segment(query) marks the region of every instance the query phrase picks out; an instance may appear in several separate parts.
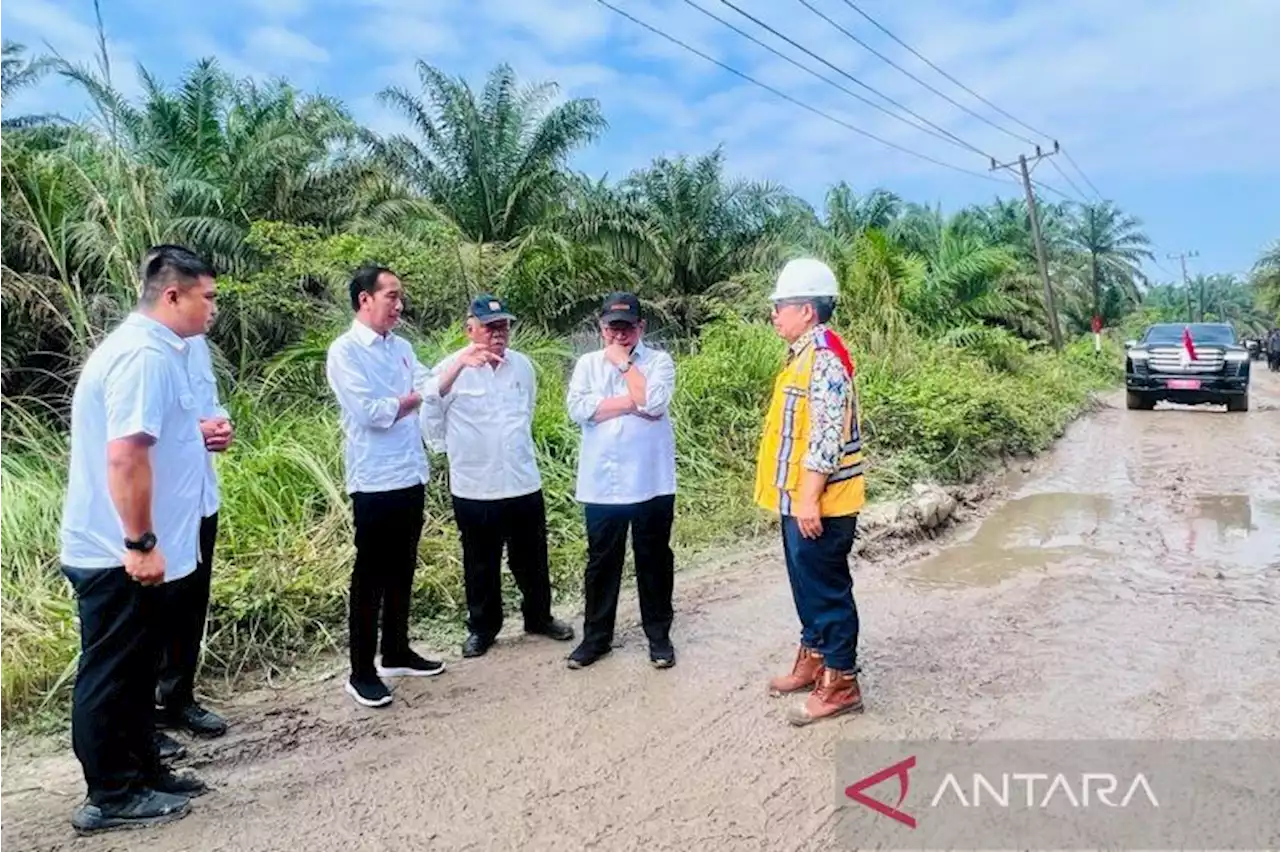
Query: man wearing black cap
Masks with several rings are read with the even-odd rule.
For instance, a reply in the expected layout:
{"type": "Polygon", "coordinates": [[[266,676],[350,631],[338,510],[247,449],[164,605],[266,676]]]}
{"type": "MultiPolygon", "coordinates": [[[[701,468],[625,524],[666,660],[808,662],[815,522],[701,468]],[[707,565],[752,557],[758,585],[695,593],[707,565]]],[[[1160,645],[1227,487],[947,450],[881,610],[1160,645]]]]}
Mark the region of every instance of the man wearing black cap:
{"type": "Polygon", "coordinates": [[[536,373],[528,357],[507,347],[514,317],[501,300],[485,293],[472,302],[465,325],[470,344],[437,364],[421,415],[424,438],[434,451],[447,453],[454,512],[462,542],[469,635],[463,646],[464,657],[482,656],[490,648],[504,621],[500,566],[505,545],[511,572],[522,594],[524,630],[566,642],[575,636],[572,627],[552,617],[545,506],[532,435],[532,422],[536,399],[536,373]]]}
{"type": "Polygon", "coordinates": [[[676,384],[673,358],[642,343],[644,324],[639,301],[632,293],[614,293],[605,299],[599,319],[604,348],[580,357],[575,367],[567,397],[569,415],[583,430],[578,465],[576,498],[583,504],[588,537],[588,562],[584,578],[585,608],[583,640],[569,657],[570,669],[587,667],[611,651],[628,531],[632,534],[641,617],[653,666],[666,669],[676,663],[671,637],[674,558],[670,546],[676,486],[674,432],[667,412],[676,384]]]}

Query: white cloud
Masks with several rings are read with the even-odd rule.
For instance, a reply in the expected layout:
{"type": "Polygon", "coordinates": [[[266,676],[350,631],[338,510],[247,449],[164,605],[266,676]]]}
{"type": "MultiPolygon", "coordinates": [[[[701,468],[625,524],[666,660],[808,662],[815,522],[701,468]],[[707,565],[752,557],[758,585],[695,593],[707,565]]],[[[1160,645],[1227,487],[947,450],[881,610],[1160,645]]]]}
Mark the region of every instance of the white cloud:
{"type": "Polygon", "coordinates": [[[246,53],[268,64],[275,65],[282,63],[300,62],[307,63],[323,63],[328,61],[329,53],[306,37],[295,31],[275,25],[259,27],[250,32],[246,40],[246,53]]]}

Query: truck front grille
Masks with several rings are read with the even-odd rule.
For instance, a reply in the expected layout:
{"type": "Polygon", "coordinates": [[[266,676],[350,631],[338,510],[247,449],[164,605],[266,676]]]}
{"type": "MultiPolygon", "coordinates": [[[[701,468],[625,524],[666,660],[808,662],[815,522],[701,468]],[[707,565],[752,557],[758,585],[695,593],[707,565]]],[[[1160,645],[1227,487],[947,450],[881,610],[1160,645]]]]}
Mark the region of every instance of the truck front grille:
{"type": "Polygon", "coordinates": [[[1175,347],[1155,347],[1150,350],[1149,367],[1152,372],[1192,374],[1221,372],[1224,361],[1223,350],[1214,348],[1196,348],[1197,361],[1184,360],[1184,351],[1181,346],[1175,347]]]}

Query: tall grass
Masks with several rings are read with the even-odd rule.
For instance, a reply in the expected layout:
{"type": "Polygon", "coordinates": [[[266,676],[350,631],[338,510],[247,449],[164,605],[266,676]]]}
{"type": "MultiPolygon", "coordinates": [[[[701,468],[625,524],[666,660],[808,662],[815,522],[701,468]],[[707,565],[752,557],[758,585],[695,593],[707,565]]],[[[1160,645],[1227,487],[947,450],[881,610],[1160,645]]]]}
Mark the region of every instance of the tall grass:
{"type": "MultiPolygon", "coordinates": [[[[206,661],[207,673],[233,675],[343,645],[353,526],[344,487],[339,429],[319,369],[324,350],[314,347],[293,358],[289,382],[238,388],[225,400],[237,422],[237,443],[217,461],[223,495],[206,661]]],[[[870,486],[873,497],[884,497],[920,479],[953,480],[969,476],[997,454],[1040,450],[1080,408],[1091,390],[1112,382],[1118,354],[1110,350],[1100,359],[1079,346],[1060,356],[1023,351],[1017,373],[1001,369],[979,350],[913,339],[902,343],[889,356],[857,352],[864,423],[871,462],[870,486]]],[[[685,552],[765,528],[768,520],[751,505],[751,480],[761,415],[784,348],[767,326],[728,319],[705,328],[693,353],[677,358],[678,382],[672,410],[677,440],[679,491],[674,539],[685,552]]],[[[11,403],[3,461],[3,712],[10,719],[66,698],[78,643],[69,588],[57,569],[58,534],[67,450],[65,437],[11,403]]],[[[580,509],[573,499],[578,430],[568,419],[563,402],[573,354],[555,338],[517,335],[517,345],[533,357],[540,378],[534,432],[547,500],[553,586],[562,602],[573,599],[580,587],[586,546],[580,509]]],[[[449,506],[444,457],[434,457],[412,610],[419,627],[459,624],[465,613],[458,541],[449,506]]],[[[425,364],[462,342],[456,327],[418,343],[425,364]]]]}

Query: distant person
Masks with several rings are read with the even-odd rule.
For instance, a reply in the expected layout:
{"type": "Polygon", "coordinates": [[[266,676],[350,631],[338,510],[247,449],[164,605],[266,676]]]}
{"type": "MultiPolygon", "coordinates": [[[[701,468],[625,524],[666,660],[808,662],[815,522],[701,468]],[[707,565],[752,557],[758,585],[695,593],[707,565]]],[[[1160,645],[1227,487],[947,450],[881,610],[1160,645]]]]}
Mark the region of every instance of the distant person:
{"type": "Polygon", "coordinates": [[[671,638],[674,559],[670,544],[676,492],[675,440],[668,409],[675,389],[675,365],[670,355],[647,346],[642,339],[645,326],[638,299],[630,293],[616,293],[606,298],[598,320],[604,347],[581,357],[575,365],[566,399],[571,419],[583,429],[578,463],[576,497],[584,506],[589,556],[584,576],[585,612],[582,641],[569,657],[569,668],[579,669],[591,665],[611,651],[628,532],[632,537],[641,618],[653,666],[667,669],[676,663],[671,638]]]}
{"type": "Polygon", "coordinates": [[[191,338],[206,333],[216,312],[213,268],[190,251],[177,245],[150,249],[140,267],[141,291],[137,308],[96,347],[85,362],[73,396],[70,432],[70,464],[62,520],[60,561],[77,599],[81,649],[73,695],[72,741],[86,781],[88,797],[71,818],[80,833],[155,825],[179,819],[189,813],[189,799],[207,791],[196,776],[166,770],[156,749],[154,700],[167,586],[188,579],[198,567],[206,452],[187,366],[191,338]]]}
{"type": "Polygon", "coordinates": [[[776,378],[758,453],[755,502],[780,516],[782,539],[789,580],[801,626],[800,641],[791,673],[771,679],[770,690],[774,696],[810,691],[805,701],[788,712],[790,723],[800,725],[863,709],[857,662],[859,623],[848,559],[854,543],[858,515],[865,502],[863,460],[854,364],[841,339],[826,324],[833,314],[838,293],[837,278],[825,264],[813,259],[798,259],[783,266],[772,296],[774,329],[788,345],[785,365],[776,378]]]}
{"type": "Polygon", "coordinates": [[[426,394],[423,410],[424,432],[434,450],[447,452],[453,508],[461,539],[469,634],[462,648],[464,657],[483,656],[492,645],[504,621],[501,569],[504,546],[512,574],[521,592],[524,631],[563,641],[573,640],[574,628],[552,617],[545,502],[532,434],[538,380],[532,363],[523,353],[508,348],[514,317],[502,301],[486,293],[473,300],[466,319],[466,333],[471,343],[443,360],[434,370],[433,391],[426,394]]]}
{"type": "MultiPolygon", "coordinates": [[[[220,404],[210,349],[206,336],[202,334],[188,339],[188,372],[190,387],[195,397],[205,450],[202,518],[199,527],[199,560],[195,571],[186,577],[163,586],[164,600],[160,631],[160,663],[156,691],[157,723],[163,728],[183,729],[198,736],[215,737],[223,735],[227,730],[226,720],[195,702],[194,687],[210,600],[213,562],[220,504],[219,485],[212,455],[229,449],[234,436],[234,429],[228,411],[220,404]]],[[[157,733],[157,747],[163,759],[180,757],[186,750],[168,735],[157,733]]]]}
{"type": "Polygon", "coordinates": [[[1280,328],[1272,330],[1269,334],[1267,340],[1267,352],[1269,369],[1274,370],[1280,370],[1280,328]]]}
{"type": "Polygon", "coordinates": [[[352,501],[356,554],[351,578],[349,620],[351,674],[344,688],[357,703],[371,708],[389,705],[393,698],[382,677],[437,675],[446,670],[443,662],[425,659],[409,648],[408,627],[411,594],[425,509],[425,486],[429,477],[429,466],[417,417],[430,372],[420,364],[410,343],[393,333],[403,310],[403,287],[395,273],[383,266],[364,266],[353,275],[348,288],[355,317],[350,328],[328,347],[327,379],[340,407],[346,486],[352,501]],[[381,615],[381,656],[374,667],[381,615]]]}

